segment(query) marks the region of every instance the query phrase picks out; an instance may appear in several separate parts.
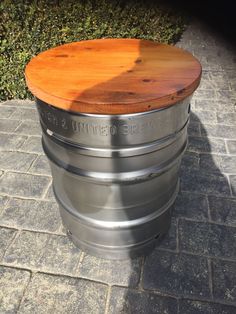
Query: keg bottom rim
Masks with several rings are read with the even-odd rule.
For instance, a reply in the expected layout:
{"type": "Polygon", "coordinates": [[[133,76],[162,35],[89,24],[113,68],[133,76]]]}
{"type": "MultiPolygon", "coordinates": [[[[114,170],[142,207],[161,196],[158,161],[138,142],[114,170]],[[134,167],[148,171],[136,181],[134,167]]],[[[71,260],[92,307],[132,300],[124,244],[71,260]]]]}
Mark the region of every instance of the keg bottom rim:
{"type": "Polygon", "coordinates": [[[134,259],[146,255],[144,256],[150,255],[155,248],[157,246],[161,243],[168,231],[170,227],[170,222],[166,229],[166,231],[156,235],[155,237],[148,240],[143,243],[139,243],[130,247],[111,248],[91,245],[91,243],[87,243],[76,237],[67,229],[67,235],[74,245],[80,249],[84,252],[88,254],[102,259],[109,260],[119,260],[134,259]]]}

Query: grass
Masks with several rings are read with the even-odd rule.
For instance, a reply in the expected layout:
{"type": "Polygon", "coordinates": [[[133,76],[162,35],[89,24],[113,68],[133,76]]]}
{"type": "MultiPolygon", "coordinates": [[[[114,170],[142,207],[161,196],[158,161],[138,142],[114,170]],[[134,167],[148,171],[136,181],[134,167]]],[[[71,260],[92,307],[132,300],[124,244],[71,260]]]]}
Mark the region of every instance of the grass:
{"type": "Polygon", "coordinates": [[[55,46],[69,42],[90,39],[110,37],[121,38],[131,37],[136,38],[148,39],[166,43],[175,43],[181,35],[185,27],[186,22],[183,16],[164,6],[159,1],[137,1],[133,0],[127,1],[104,0],[50,1],[25,1],[21,0],[15,1],[3,0],[0,4],[0,14],[1,18],[0,31],[0,50],[1,54],[0,65],[0,100],[33,98],[31,94],[27,89],[24,78],[24,70],[25,66],[29,60],[40,52],[55,46]]]}

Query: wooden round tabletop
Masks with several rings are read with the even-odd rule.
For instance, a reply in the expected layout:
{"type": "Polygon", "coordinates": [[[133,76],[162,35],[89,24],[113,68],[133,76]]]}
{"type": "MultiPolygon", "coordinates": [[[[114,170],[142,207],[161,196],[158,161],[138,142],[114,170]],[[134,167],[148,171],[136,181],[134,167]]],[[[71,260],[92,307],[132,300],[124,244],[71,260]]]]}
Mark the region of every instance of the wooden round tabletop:
{"type": "Polygon", "coordinates": [[[176,47],[151,41],[135,39],[100,39],[94,40],[75,42],[53,48],[41,53],[32,59],[26,67],[25,74],[27,84],[32,93],[38,98],[51,105],[69,111],[84,113],[109,114],[124,114],[148,111],[173,105],[192,94],[199,84],[201,75],[201,66],[197,59],[188,52],[176,47]]]}

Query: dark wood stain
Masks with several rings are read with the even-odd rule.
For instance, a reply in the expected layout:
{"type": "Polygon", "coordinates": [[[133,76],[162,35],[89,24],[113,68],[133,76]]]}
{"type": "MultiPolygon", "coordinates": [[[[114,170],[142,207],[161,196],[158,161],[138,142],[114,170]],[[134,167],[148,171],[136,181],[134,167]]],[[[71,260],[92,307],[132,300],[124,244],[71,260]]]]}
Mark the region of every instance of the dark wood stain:
{"type": "Polygon", "coordinates": [[[135,60],[135,63],[138,64],[142,62],[142,59],[139,59],[135,60]]]}
{"type": "Polygon", "coordinates": [[[55,55],[55,57],[56,57],[59,58],[57,57],[64,58],[70,57],[66,54],[62,54],[58,55],[55,55]]]}
{"type": "Polygon", "coordinates": [[[185,91],[184,87],[183,89],[181,89],[177,91],[177,95],[180,95],[184,93],[185,91]]]}

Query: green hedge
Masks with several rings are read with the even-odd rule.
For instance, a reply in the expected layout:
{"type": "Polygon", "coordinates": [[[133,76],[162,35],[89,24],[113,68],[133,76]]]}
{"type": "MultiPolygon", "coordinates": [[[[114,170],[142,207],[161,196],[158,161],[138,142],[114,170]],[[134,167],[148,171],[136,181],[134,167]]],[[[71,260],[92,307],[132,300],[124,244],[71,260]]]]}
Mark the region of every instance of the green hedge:
{"type": "Polygon", "coordinates": [[[0,31],[1,37],[0,50],[1,54],[0,65],[1,69],[0,78],[0,100],[16,98],[22,99],[32,97],[25,84],[24,75],[24,68],[27,62],[34,56],[40,52],[54,46],[65,43],[75,41],[89,39],[109,37],[123,37],[144,38],[169,43],[174,43],[180,36],[185,26],[185,20],[180,14],[162,6],[155,1],[145,1],[149,4],[134,0],[128,1],[101,0],[35,1],[25,1],[21,0],[15,1],[3,0],[0,5],[0,14],[1,18],[0,31]]]}

